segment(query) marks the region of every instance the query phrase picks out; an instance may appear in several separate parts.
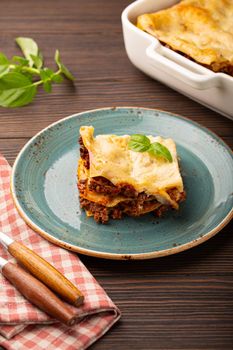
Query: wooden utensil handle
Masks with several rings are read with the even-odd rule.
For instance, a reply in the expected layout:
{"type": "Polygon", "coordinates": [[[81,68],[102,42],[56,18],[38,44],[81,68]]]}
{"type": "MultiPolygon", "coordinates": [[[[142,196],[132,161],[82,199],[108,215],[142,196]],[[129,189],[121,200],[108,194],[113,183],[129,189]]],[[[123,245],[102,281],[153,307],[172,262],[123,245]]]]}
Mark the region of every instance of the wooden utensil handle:
{"type": "Polygon", "coordinates": [[[10,262],[2,267],[2,273],[31,303],[37,306],[42,310],[54,318],[69,326],[74,325],[76,321],[77,315],[70,307],[66,305],[52,292],[42,283],[34,277],[17,265],[10,262]]]}
{"type": "Polygon", "coordinates": [[[68,302],[76,306],[78,306],[82,304],[84,300],[84,296],[69,280],[50,264],[45,260],[30,249],[18,242],[15,241],[8,246],[8,250],[12,256],[14,256],[17,261],[25,267],[28,271],[45,284],[51,289],[58,294],[68,302]]]}

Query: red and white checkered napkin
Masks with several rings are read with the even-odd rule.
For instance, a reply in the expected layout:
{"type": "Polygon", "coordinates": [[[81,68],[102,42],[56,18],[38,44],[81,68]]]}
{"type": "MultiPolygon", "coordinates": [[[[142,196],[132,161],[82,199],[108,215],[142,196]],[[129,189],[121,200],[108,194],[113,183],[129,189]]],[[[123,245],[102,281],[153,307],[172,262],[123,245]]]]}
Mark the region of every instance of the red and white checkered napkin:
{"type": "MultiPolygon", "coordinates": [[[[44,239],[27,226],[18,213],[14,206],[11,196],[9,188],[11,168],[5,159],[0,154],[0,230],[16,240],[26,245],[51,263],[79,288],[83,293],[85,297],[85,302],[83,306],[76,309],[80,316],[80,322],[71,328],[54,321],[47,315],[35,307],[29,302],[0,274],[0,345],[7,349],[14,350],[24,349],[37,350],[45,349],[54,350],[72,350],[85,349],[103,335],[120,317],[120,312],[83,264],[79,259],[77,255],[52,244],[44,239]]],[[[0,247],[0,256],[8,260],[14,260],[6,251],[3,247],[0,247]]]]}

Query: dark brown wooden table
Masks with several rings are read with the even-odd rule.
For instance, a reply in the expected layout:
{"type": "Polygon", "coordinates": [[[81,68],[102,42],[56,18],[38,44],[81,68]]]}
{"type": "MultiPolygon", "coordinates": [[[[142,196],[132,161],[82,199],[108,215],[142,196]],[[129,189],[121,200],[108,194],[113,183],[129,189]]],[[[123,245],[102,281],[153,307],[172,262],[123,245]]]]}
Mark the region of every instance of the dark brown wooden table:
{"type": "MultiPolygon", "coordinates": [[[[43,50],[48,65],[53,66],[53,57],[55,49],[59,47],[64,61],[76,77],[75,90],[66,83],[55,87],[53,93],[49,95],[41,91],[33,103],[27,107],[14,109],[0,109],[0,150],[12,164],[21,147],[36,133],[51,123],[76,112],[107,106],[141,106],[162,109],[183,115],[206,126],[218,134],[231,146],[233,145],[233,122],[200,105],[146,76],[132,66],[125,53],[122,35],[120,15],[124,8],[131,1],[123,0],[61,0],[39,0],[1,0],[0,23],[0,50],[10,56],[16,54],[17,49],[13,39],[18,36],[29,36],[34,38],[43,50]]],[[[195,248],[177,255],[148,261],[110,261],[81,256],[82,260],[122,311],[122,320],[91,348],[97,350],[140,349],[144,350],[157,349],[222,350],[233,349],[233,281],[232,277],[233,255],[233,225],[229,224],[219,234],[204,244],[195,248]]]]}

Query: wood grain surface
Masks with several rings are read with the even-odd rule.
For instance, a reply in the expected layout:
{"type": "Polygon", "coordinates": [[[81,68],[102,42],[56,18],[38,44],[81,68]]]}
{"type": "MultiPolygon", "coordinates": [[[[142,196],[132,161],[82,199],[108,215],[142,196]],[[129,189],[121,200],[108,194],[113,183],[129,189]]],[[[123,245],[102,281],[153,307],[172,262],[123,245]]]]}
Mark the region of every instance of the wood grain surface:
{"type": "MultiPolygon", "coordinates": [[[[187,98],[160,83],[149,78],[132,66],[125,53],[120,20],[121,12],[131,1],[121,0],[55,0],[20,0],[1,0],[0,25],[0,50],[10,56],[18,52],[13,39],[18,36],[31,36],[36,40],[44,53],[47,65],[53,66],[54,49],[59,48],[64,61],[76,77],[74,89],[69,83],[56,86],[51,94],[40,92],[33,103],[27,107],[14,109],[0,109],[0,150],[12,164],[18,152],[30,137],[51,123],[73,113],[96,108],[111,106],[141,106],[162,109],[183,115],[206,126],[223,138],[232,148],[233,144],[233,122],[187,98]]],[[[202,245],[174,256],[146,261],[110,261],[80,256],[83,262],[122,311],[122,320],[91,348],[97,350],[123,350],[132,348],[146,350],[156,349],[163,350],[227,350],[233,347],[233,247],[232,222],[221,233],[202,245]]]]}

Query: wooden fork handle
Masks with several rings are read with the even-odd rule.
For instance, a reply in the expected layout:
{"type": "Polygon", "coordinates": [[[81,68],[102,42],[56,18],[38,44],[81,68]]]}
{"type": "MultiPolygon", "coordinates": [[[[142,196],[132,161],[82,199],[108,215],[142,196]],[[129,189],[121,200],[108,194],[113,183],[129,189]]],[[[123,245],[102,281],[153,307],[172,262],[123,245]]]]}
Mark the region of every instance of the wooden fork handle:
{"type": "Polygon", "coordinates": [[[55,268],[45,260],[33,251],[22,244],[16,241],[15,241],[8,246],[8,250],[12,256],[32,274],[65,300],[73,305],[78,306],[82,304],[84,300],[84,296],[73,283],[72,283],[63,275],[55,268]]]}
{"type": "Polygon", "coordinates": [[[2,267],[2,273],[21,293],[23,295],[33,304],[54,318],[67,325],[70,326],[74,325],[76,322],[77,316],[75,312],[69,306],[64,304],[55,294],[42,283],[23,269],[17,265],[9,262],[2,267]]]}

